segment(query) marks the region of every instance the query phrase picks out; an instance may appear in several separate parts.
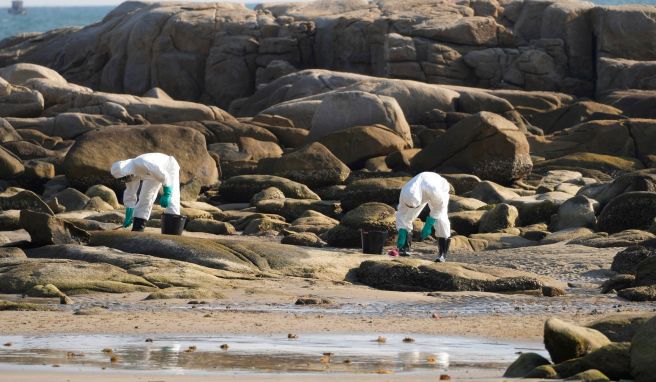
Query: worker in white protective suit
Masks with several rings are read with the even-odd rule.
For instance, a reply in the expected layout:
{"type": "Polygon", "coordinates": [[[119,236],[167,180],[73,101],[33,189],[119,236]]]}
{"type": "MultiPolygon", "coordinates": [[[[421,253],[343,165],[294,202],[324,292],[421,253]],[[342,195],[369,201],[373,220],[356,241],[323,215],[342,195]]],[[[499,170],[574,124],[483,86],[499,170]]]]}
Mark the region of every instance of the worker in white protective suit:
{"type": "Polygon", "coordinates": [[[134,158],[115,162],[110,169],[113,177],[126,181],[126,187],[123,197],[123,202],[126,207],[126,212],[123,227],[128,227],[132,224],[132,231],[143,231],[152,211],[152,207],[157,197],[160,186],[163,186],[163,194],[160,200],[160,206],[166,208],[165,213],[180,215],[180,190],[179,175],[180,167],[174,157],[160,153],[147,153],[134,158]],[[137,194],[141,183],[141,191],[137,194]]]}
{"type": "Polygon", "coordinates": [[[430,213],[423,227],[420,238],[423,240],[430,236],[435,227],[435,235],[438,239],[439,254],[435,262],[444,262],[448,253],[450,242],[450,223],[448,217],[448,209],[450,185],[444,178],[433,172],[424,172],[417,175],[404,185],[400,194],[398,209],[396,215],[396,227],[398,231],[397,248],[388,253],[393,256],[409,256],[408,252],[410,247],[413,228],[413,221],[418,218],[425,206],[429,205],[430,213]]]}

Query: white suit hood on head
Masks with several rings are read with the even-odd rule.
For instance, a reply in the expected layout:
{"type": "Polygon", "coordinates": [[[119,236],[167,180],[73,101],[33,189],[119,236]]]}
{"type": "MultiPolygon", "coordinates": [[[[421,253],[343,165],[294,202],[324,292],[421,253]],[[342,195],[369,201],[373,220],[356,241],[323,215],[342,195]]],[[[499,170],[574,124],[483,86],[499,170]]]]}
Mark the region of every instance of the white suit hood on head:
{"type": "Polygon", "coordinates": [[[112,164],[111,171],[112,176],[116,178],[122,178],[126,176],[133,175],[134,171],[131,158],[130,160],[126,160],[118,161],[112,164]]]}

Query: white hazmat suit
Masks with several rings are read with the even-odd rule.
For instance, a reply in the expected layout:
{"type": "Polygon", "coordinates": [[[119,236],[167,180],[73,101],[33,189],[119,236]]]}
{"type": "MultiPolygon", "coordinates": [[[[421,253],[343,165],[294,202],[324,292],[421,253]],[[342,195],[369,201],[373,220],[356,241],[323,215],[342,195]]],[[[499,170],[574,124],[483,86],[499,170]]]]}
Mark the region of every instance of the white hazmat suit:
{"type": "Polygon", "coordinates": [[[448,215],[449,192],[450,188],[449,183],[439,175],[433,172],[424,172],[417,175],[404,185],[401,191],[396,217],[396,224],[397,230],[404,229],[411,233],[413,229],[413,222],[420,214],[427,204],[430,210],[430,215],[436,222],[434,226],[436,237],[449,238],[451,230],[448,215]]]}
{"type": "Polygon", "coordinates": [[[180,215],[180,198],[179,165],[174,157],[160,153],[146,153],[135,158],[116,162],[111,166],[111,173],[116,179],[131,175],[135,178],[127,183],[123,198],[123,202],[126,208],[135,208],[134,217],[146,220],[150,217],[151,211],[161,185],[172,189],[170,202],[164,213],[180,215]],[[137,194],[141,182],[141,191],[137,197],[137,194]]]}

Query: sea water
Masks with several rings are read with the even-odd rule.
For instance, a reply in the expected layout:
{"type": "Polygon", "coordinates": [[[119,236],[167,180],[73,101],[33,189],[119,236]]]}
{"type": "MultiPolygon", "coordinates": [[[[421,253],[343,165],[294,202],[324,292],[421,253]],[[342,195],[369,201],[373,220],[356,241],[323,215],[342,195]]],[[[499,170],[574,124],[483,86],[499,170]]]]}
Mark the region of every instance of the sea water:
{"type": "MultiPolygon", "coordinates": [[[[23,33],[36,32],[43,32],[55,29],[69,27],[79,27],[89,25],[100,21],[115,7],[111,6],[69,7],[29,7],[29,3],[25,5],[28,11],[26,15],[18,16],[12,15],[7,12],[5,7],[1,6],[9,1],[0,3],[0,36],[0,40],[23,33]]],[[[595,0],[594,3],[605,5],[636,4],[656,4],[656,0],[595,0]]],[[[247,8],[254,8],[257,3],[246,3],[247,8]]]]}

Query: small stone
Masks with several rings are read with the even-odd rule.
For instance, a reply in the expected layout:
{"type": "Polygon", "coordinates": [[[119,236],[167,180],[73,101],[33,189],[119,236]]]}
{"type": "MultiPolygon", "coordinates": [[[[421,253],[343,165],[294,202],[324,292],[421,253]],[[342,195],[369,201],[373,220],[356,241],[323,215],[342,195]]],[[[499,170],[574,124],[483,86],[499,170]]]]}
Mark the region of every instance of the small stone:
{"type": "Polygon", "coordinates": [[[405,337],[403,340],[404,343],[414,343],[415,341],[415,339],[410,337],[405,337]]]}
{"type": "Polygon", "coordinates": [[[449,375],[443,374],[441,376],[440,374],[439,380],[451,380],[451,377],[449,375]]]}
{"type": "Polygon", "coordinates": [[[154,342],[153,341],[153,339],[151,338],[147,338],[145,341],[145,342],[150,343],[154,342]]]}
{"type": "Polygon", "coordinates": [[[290,333],[288,335],[288,339],[298,339],[298,335],[290,333]]]}
{"type": "Polygon", "coordinates": [[[227,344],[223,344],[219,347],[223,350],[226,351],[229,349],[229,345],[227,344]]]}
{"type": "Polygon", "coordinates": [[[193,345],[191,346],[189,346],[188,349],[185,350],[185,352],[190,353],[195,352],[197,349],[197,347],[193,345]]]}
{"type": "Polygon", "coordinates": [[[110,358],[110,362],[113,363],[117,363],[119,360],[118,356],[114,355],[110,358]]]}
{"type": "Polygon", "coordinates": [[[376,341],[381,344],[384,343],[386,343],[387,339],[387,338],[383,336],[379,336],[376,341]]]}

